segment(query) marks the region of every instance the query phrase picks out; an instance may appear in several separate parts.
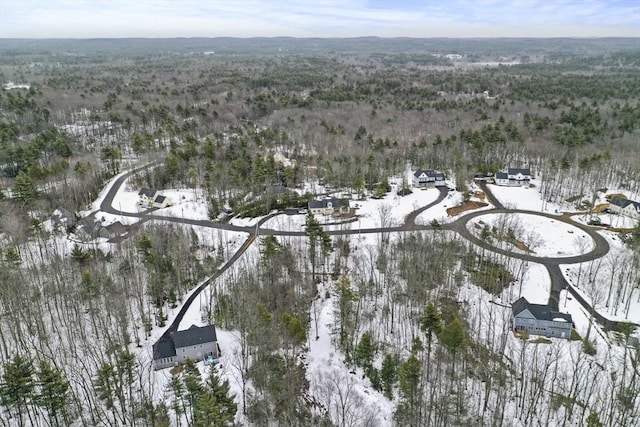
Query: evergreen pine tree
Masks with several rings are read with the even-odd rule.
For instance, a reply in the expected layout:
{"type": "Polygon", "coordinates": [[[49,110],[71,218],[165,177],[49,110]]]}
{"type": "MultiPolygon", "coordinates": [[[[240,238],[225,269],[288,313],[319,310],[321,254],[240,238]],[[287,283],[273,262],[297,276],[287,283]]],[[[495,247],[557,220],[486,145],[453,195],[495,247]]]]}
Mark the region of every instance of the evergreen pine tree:
{"type": "Polygon", "coordinates": [[[35,382],[34,381],[34,368],[30,361],[16,353],[12,360],[6,362],[0,386],[0,403],[8,409],[10,413],[13,409],[18,417],[19,426],[24,426],[24,414],[30,413],[28,407],[34,397],[35,382]]]}
{"type": "Polygon", "coordinates": [[[212,368],[205,383],[203,392],[196,403],[194,410],[194,426],[200,427],[227,426],[233,426],[237,409],[237,405],[232,396],[229,395],[229,382],[226,380],[221,382],[215,370],[212,368]]]}
{"type": "Polygon", "coordinates": [[[457,316],[449,323],[448,323],[441,333],[440,338],[442,343],[452,354],[453,361],[452,374],[452,378],[455,371],[456,354],[465,346],[465,338],[464,325],[461,319],[457,316]]]}
{"type": "Polygon", "coordinates": [[[363,367],[368,376],[372,366],[375,349],[373,341],[371,334],[367,332],[368,333],[364,333],[355,349],[354,361],[358,366],[363,367]]]}
{"type": "Polygon", "coordinates": [[[382,367],[381,366],[380,376],[382,388],[384,395],[391,400],[393,396],[392,393],[393,388],[397,380],[397,361],[395,357],[390,354],[386,354],[383,360],[382,367]]]}
{"type": "Polygon", "coordinates": [[[599,418],[598,414],[595,412],[591,412],[587,418],[586,421],[586,427],[603,427],[603,425],[599,418]]]}
{"type": "Polygon", "coordinates": [[[13,198],[24,206],[28,205],[36,198],[38,194],[38,190],[35,184],[31,178],[26,174],[24,172],[20,171],[16,177],[14,182],[13,193],[13,198]]]}
{"type": "Polygon", "coordinates": [[[64,415],[65,409],[69,403],[70,397],[70,388],[69,383],[64,377],[62,371],[53,367],[46,361],[42,361],[36,374],[39,391],[36,398],[37,404],[45,409],[52,424],[56,426],[60,426],[60,418],[65,419],[64,415]]]}
{"type": "Polygon", "coordinates": [[[418,413],[418,409],[420,405],[420,387],[421,365],[419,359],[412,353],[407,360],[402,365],[398,374],[399,382],[399,389],[402,400],[398,410],[400,418],[404,420],[402,423],[407,425],[414,426],[420,425],[416,419],[418,413]]]}

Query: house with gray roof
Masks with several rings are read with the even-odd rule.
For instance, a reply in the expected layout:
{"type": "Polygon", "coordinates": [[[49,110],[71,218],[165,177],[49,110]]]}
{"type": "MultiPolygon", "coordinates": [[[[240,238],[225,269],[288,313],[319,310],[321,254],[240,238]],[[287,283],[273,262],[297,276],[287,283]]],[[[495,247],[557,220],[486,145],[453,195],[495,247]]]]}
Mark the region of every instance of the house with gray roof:
{"type": "Polygon", "coordinates": [[[512,327],[515,332],[526,332],[532,335],[540,335],[548,337],[556,337],[569,339],[573,328],[573,323],[571,314],[554,311],[547,305],[529,303],[523,296],[512,304],[512,314],[511,321],[512,327]]]}
{"type": "Polygon", "coordinates": [[[339,216],[344,215],[349,215],[351,212],[349,203],[349,199],[345,198],[330,198],[319,200],[313,200],[308,202],[308,208],[310,212],[314,214],[339,216]]]}
{"type": "Polygon", "coordinates": [[[151,208],[151,207],[162,208],[170,206],[173,204],[170,198],[162,194],[156,190],[147,188],[142,188],[138,193],[139,199],[138,203],[139,205],[151,208]]]}
{"type": "Polygon", "coordinates": [[[432,170],[427,170],[417,169],[413,175],[413,181],[414,187],[421,187],[419,188],[430,187],[444,186],[446,185],[445,181],[446,177],[444,173],[439,172],[432,170]]]}
{"type": "Polygon", "coordinates": [[[508,168],[506,172],[499,172],[495,174],[494,180],[496,185],[507,186],[529,186],[532,177],[531,173],[530,168],[508,168]]]}
{"type": "Polygon", "coordinates": [[[640,221],[640,202],[632,200],[617,197],[610,200],[610,208],[612,212],[635,219],[640,221]]]}
{"type": "Polygon", "coordinates": [[[152,206],[157,194],[157,191],[152,189],[146,188],[142,188],[138,193],[139,199],[138,204],[144,206],[148,206],[148,207],[152,206]]]}
{"type": "Polygon", "coordinates": [[[157,370],[175,366],[183,363],[188,359],[196,361],[205,361],[205,363],[212,363],[217,360],[220,355],[215,326],[211,325],[200,327],[193,325],[188,329],[181,331],[176,331],[166,336],[161,337],[160,340],[153,345],[153,352],[154,368],[157,370]]]}

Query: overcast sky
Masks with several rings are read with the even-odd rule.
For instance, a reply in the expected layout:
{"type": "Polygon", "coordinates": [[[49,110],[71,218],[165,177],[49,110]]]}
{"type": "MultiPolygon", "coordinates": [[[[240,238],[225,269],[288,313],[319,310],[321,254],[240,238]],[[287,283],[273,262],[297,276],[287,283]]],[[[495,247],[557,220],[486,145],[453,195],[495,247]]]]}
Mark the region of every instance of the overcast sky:
{"type": "Polygon", "coordinates": [[[286,36],[303,37],[405,36],[416,37],[577,37],[618,36],[640,37],[640,0],[365,0],[107,0],[0,0],[0,38],[184,37],[220,37],[286,36]]]}

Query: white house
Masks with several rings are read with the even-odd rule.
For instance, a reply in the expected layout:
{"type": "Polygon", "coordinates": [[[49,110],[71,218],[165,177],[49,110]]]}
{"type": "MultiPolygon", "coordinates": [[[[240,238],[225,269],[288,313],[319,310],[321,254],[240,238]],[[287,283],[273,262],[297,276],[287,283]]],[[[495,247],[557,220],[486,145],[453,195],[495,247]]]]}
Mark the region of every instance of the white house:
{"type": "Polygon", "coordinates": [[[507,172],[500,172],[496,173],[495,177],[495,181],[496,185],[507,186],[529,186],[530,180],[533,179],[529,168],[508,168],[507,172]]]}
{"type": "Polygon", "coordinates": [[[147,188],[143,188],[138,192],[139,199],[138,204],[142,206],[149,207],[163,208],[172,205],[172,200],[168,197],[163,195],[157,191],[152,189],[147,188]]]}
{"type": "Polygon", "coordinates": [[[144,206],[151,207],[155,198],[157,194],[157,191],[152,189],[146,188],[142,188],[139,192],[138,194],[139,198],[138,204],[142,206],[144,206]]]}
{"type": "Polygon", "coordinates": [[[211,362],[217,360],[220,355],[215,326],[211,325],[200,327],[193,325],[188,329],[183,331],[176,331],[167,336],[160,337],[160,340],[153,345],[153,351],[154,367],[156,370],[175,366],[184,362],[188,359],[199,361],[211,362]]]}
{"type": "Polygon", "coordinates": [[[444,186],[446,185],[445,181],[446,177],[443,173],[432,170],[427,170],[417,169],[413,175],[413,181],[414,187],[427,187],[444,186]]]}
{"type": "Polygon", "coordinates": [[[315,200],[308,202],[308,208],[310,212],[314,214],[325,215],[335,215],[337,216],[350,214],[350,210],[349,199],[343,198],[344,199],[336,198],[327,198],[329,199],[315,200]]]}
{"type": "Polygon", "coordinates": [[[610,201],[610,207],[611,211],[619,214],[625,216],[638,220],[640,220],[640,202],[635,201],[626,199],[619,198],[615,198],[610,201]]]}

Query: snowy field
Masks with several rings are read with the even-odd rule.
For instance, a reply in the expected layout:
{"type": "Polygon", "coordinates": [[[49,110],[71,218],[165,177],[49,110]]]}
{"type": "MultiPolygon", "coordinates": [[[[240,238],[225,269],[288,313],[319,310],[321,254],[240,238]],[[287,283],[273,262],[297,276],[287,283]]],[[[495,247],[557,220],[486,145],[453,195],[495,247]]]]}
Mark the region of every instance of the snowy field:
{"type": "MultiPolygon", "coordinates": [[[[479,238],[484,226],[496,227],[500,233],[506,234],[507,230],[511,229],[516,238],[528,246],[534,255],[545,257],[562,257],[582,254],[590,252],[595,246],[593,241],[585,232],[574,226],[548,218],[526,214],[487,214],[476,218],[471,222],[467,224],[467,228],[479,238]]],[[[525,253],[512,244],[492,238],[490,243],[500,248],[511,250],[515,252],[525,253]]]]}
{"type": "MultiPolygon", "coordinates": [[[[172,200],[173,205],[169,207],[156,210],[152,213],[156,215],[183,218],[187,218],[197,220],[208,220],[208,203],[201,190],[197,189],[170,189],[160,191],[161,194],[168,197],[172,200]]],[[[136,197],[137,200],[137,192],[136,197]]]]}
{"type": "Polygon", "coordinates": [[[539,191],[540,186],[538,180],[532,180],[534,188],[522,187],[514,187],[500,186],[492,184],[487,184],[488,188],[498,200],[502,203],[505,208],[512,209],[527,210],[554,213],[558,213],[562,211],[560,205],[544,202],[539,191]]]}
{"type": "Polygon", "coordinates": [[[547,304],[549,299],[551,287],[551,281],[548,273],[546,269],[543,265],[536,263],[529,263],[525,262],[522,273],[524,274],[516,282],[503,292],[503,302],[507,303],[515,301],[520,297],[525,297],[530,303],[537,304],[547,304]],[[509,297],[505,298],[505,294],[509,297]]]}

